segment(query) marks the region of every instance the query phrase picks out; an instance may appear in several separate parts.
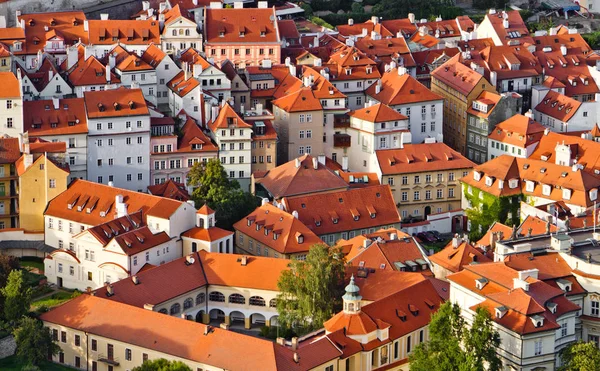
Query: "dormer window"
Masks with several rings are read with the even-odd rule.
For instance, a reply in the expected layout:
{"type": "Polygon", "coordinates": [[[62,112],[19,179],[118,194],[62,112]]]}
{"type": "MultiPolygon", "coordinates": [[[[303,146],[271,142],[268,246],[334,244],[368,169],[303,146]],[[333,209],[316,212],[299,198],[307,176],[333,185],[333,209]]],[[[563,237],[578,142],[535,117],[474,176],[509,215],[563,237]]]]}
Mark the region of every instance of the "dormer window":
{"type": "Polygon", "coordinates": [[[562,193],[562,198],[568,200],[571,198],[571,190],[567,188],[563,188],[562,193]]]}
{"type": "Polygon", "coordinates": [[[481,173],[477,171],[474,171],[473,174],[473,179],[476,181],[480,181],[481,179],[481,173]]]}
{"type": "Polygon", "coordinates": [[[304,238],[303,234],[298,233],[296,236],[297,242],[298,243],[300,244],[304,242],[304,238]]]}
{"type": "Polygon", "coordinates": [[[496,318],[503,318],[503,316],[507,313],[508,309],[505,306],[495,307],[495,314],[496,318]]]}
{"type": "Polygon", "coordinates": [[[547,304],[547,307],[553,315],[554,314],[557,312],[557,306],[559,306],[555,303],[551,302],[547,304]]]}
{"type": "Polygon", "coordinates": [[[591,201],[595,201],[598,197],[598,189],[593,189],[589,191],[589,196],[591,201]]]}
{"type": "Polygon", "coordinates": [[[533,192],[534,190],[535,185],[533,181],[526,180],[526,191],[529,192],[533,192]]]}
{"type": "Polygon", "coordinates": [[[509,182],[509,188],[512,189],[517,188],[518,184],[518,179],[510,179],[509,182]]]}
{"type": "Polygon", "coordinates": [[[551,186],[549,185],[544,184],[542,187],[542,191],[543,195],[548,196],[550,196],[551,192],[551,186]]]}
{"type": "Polygon", "coordinates": [[[355,215],[354,218],[355,221],[358,221],[360,217],[359,215],[355,215]]]}
{"type": "Polygon", "coordinates": [[[488,281],[487,279],[482,277],[482,278],[477,279],[475,280],[476,288],[479,290],[481,290],[487,285],[488,281]]]}
{"type": "Polygon", "coordinates": [[[544,317],[540,315],[535,315],[531,317],[531,320],[535,328],[543,327],[544,325],[544,323],[545,317],[544,317]]]}
{"type": "Polygon", "coordinates": [[[335,218],[331,221],[333,221],[333,224],[338,224],[338,220],[339,219],[335,218]]]}
{"type": "Polygon", "coordinates": [[[491,185],[492,187],[493,182],[493,178],[488,176],[485,177],[485,182],[486,186],[490,187],[491,185]]]}

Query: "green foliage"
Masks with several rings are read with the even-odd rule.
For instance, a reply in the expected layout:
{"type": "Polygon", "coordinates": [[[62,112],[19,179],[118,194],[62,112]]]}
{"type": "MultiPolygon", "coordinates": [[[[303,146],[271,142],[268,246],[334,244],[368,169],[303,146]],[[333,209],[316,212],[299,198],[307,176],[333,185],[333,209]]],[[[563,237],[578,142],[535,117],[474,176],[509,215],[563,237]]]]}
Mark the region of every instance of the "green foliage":
{"type": "Polygon", "coordinates": [[[289,271],[283,272],[279,279],[278,286],[280,293],[277,300],[277,308],[279,315],[279,323],[286,327],[300,328],[306,331],[321,327],[323,323],[341,309],[341,298],[344,292],[344,268],[345,262],[341,250],[337,247],[329,247],[324,244],[316,244],[311,246],[305,261],[293,259],[289,271]]]}
{"type": "Polygon", "coordinates": [[[571,345],[561,351],[560,355],[562,359],[563,366],[559,367],[559,371],[577,371],[600,370],[600,351],[595,343],[579,341],[579,342],[571,345]]]}
{"type": "Polygon", "coordinates": [[[304,16],[308,18],[312,16],[313,14],[313,10],[311,6],[309,4],[303,3],[301,6],[301,7],[304,11],[304,16]]]}
{"type": "Polygon", "coordinates": [[[226,172],[218,159],[211,159],[205,164],[201,162],[195,164],[188,174],[188,183],[195,188],[192,194],[192,199],[195,201],[196,207],[201,207],[205,202],[208,206],[216,211],[217,222],[217,226],[226,229],[232,229],[233,224],[247,215],[255,209],[259,204],[259,199],[247,192],[242,191],[239,184],[236,180],[230,181],[227,177],[226,172]]]}
{"type": "MultiPolygon", "coordinates": [[[[0,255],[0,289],[6,285],[9,276],[12,271],[19,268],[19,260],[14,257],[6,255],[0,255]]],[[[1,319],[4,311],[4,296],[0,294],[0,317],[1,319]]]]}
{"type": "Polygon", "coordinates": [[[542,30],[547,30],[553,27],[555,27],[555,25],[551,17],[550,18],[542,19],[538,22],[529,22],[527,23],[529,31],[532,33],[542,30]]]}
{"type": "Polygon", "coordinates": [[[600,31],[596,31],[591,33],[581,35],[583,38],[589,45],[592,49],[595,49],[600,48],[600,31]]]}
{"type": "Polygon", "coordinates": [[[476,188],[472,188],[472,195],[468,191],[468,186],[465,186],[464,194],[466,199],[471,202],[472,207],[466,211],[467,216],[470,222],[471,228],[469,235],[470,239],[474,241],[480,239],[494,222],[497,221],[510,226],[519,224],[519,204],[521,196],[496,197],[480,190],[476,188]]]}
{"type": "Polygon", "coordinates": [[[5,371],[21,371],[28,370],[32,371],[37,369],[37,370],[50,371],[73,371],[73,369],[59,364],[46,361],[42,362],[39,366],[33,366],[25,364],[15,355],[2,359],[0,359],[0,370],[5,371]]]}
{"type": "Polygon", "coordinates": [[[432,317],[429,326],[430,337],[429,342],[425,342],[418,345],[409,357],[411,371],[482,371],[487,369],[495,371],[500,369],[501,363],[495,350],[500,344],[499,334],[493,329],[489,313],[484,308],[478,308],[473,324],[469,329],[461,315],[459,306],[446,301],[432,317]]]}
{"type": "Polygon", "coordinates": [[[317,25],[327,28],[332,29],[334,29],[334,27],[330,24],[325,21],[321,18],[315,16],[311,16],[310,19],[310,21],[317,25]]]}
{"type": "Polygon", "coordinates": [[[353,19],[355,23],[361,23],[369,20],[372,14],[370,13],[354,13],[338,14],[332,13],[334,14],[330,14],[322,16],[322,19],[330,24],[335,26],[348,23],[348,19],[353,19]]]}
{"type": "Polygon", "coordinates": [[[464,10],[454,6],[454,2],[451,0],[383,0],[374,6],[373,10],[373,14],[387,19],[406,18],[408,13],[414,13],[417,19],[427,18],[432,14],[437,15],[441,15],[443,19],[451,19],[457,16],[464,14],[464,10]]]}
{"type": "Polygon", "coordinates": [[[22,257],[24,258],[20,258],[19,263],[20,267],[25,268],[36,268],[42,272],[44,271],[44,263],[42,258],[34,257],[22,257]]]}
{"type": "Polygon", "coordinates": [[[530,10],[526,9],[521,9],[523,10],[519,10],[521,17],[527,24],[527,21],[530,17],[534,15],[534,12],[530,10]]]}
{"type": "Polygon", "coordinates": [[[473,3],[473,7],[477,9],[484,10],[488,11],[487,10],[491,8],[503,9],[508,3],[508,1],[506,0],[474,0],[473,3]]]}
{"type": "Polygon", "coordinates": [[[358,14],[363,13],[364,13],[364,8],[362,4],[360,3],[356,3],[356,2],[352,4],[351,9],[352,13],[358,14]]]}
{"type": "Polygon", "coordinates": [[[133,368],[132,371],[192,371],[190,367],[179,361],[169,361],[165,359],[161,358],[160,359],[144,361],[142,365],[133,368]]]}
{"type": "Polygon", "coordinates": [[[0,293],[4,298],[4,320],[11,326],[15,326],[20,320],[24,316],[29,312],[31,301],[32,289],[24,284],[23,271],[19,270],[14,270],[9,273],[7,284],[4,287],[0,289],[0,293]]]}
{"type": "Polygon", "coordinates": [[[43,363],[47,358],[50,353],[54,355],[60,351],[60,347],[54,343],[49,329],[43,326],[42,322],[36,319],[27,317],[23,317],[18,327],[14,332],[15,341],[17,346],[17,350],[16,354],[24,364],[29,365],[37,366],[43,363]]]}
{"type": "Polygon", "coordinates": [[[275,326],[263,326],[260,330],[260,336],[273,340],[275,340],[279,337],[282,337],[286,339],[290,339],[295,336],[297,336],[296,332],[291,328],[287,327],[275,326]]]}
{"type": "Polygon", "coordinates": [[[38,308],[39,312],[41,307],[46,307],[46,312],[50,308],[57,306],[71,299],[78,297],[81,293],[77,290],[73,291],[75,292],[59,291],[48,297],[35,301],[31,304],[33,308],[38,308]]]}

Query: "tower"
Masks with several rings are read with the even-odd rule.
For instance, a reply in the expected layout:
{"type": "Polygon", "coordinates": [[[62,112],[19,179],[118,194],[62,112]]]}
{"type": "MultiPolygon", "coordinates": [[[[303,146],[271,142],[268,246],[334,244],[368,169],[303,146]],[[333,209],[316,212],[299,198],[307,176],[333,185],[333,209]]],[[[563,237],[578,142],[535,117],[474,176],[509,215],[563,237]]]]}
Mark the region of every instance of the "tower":
{"type": "Polygon", "coordinates": [[[347,314],[355,314],[360,313],[362,296],[359,293],[359,287],[355,284],[353,275],[352,274],[350,282],[345,288],[345,295],[342,296],[344,308],[343,311],[347,314]]]}

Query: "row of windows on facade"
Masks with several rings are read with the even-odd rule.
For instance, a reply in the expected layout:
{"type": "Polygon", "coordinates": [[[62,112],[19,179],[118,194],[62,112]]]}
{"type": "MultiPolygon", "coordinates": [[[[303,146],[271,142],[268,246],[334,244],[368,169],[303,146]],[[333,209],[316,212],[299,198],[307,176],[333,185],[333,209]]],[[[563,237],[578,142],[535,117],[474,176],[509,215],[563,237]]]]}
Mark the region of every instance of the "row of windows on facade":
{"type": "MultiPolygon", "coordinates": [[[[485,162],[486,160],[486,153],[474,150],[470,148],[469,147],[467,157],[471,160],[476,162],[478,163],[485,162]]],[[[490,158],[494,158],[493,154],[490,158]]]]}
{"type": "MultiPolygon", "coordinates": [[[[168,50],[175,50],[176,48],[173,46],[177,43],[167,42],[165,44],[165,49],[168,50]]],[[[183,50],[187,49],[188,44],[184,42],[180,42],[179,44],[179,48],[178,49],[183,50]]],[[[190,48],[196,49],[197,42],[190,42],[189,44],[190,48]]],[[[168,70],[169,65],[167,63],[165,66],[165,70],[168,70]]]]}
{"type": "MultiPolygon", "coordinates": [[[[238,150],[245,150],[245,146],[243,142],[239,142],[241,143],[238,143],[238,150]]],[[[221,151],[226,151],[227,149],[226,143],[221,143],[220,147],[221,151]]],[[[229,143],[229,149],[230,151],[235,150],[235,143],[229,143]]]]}
{"type": "MultiPolygon", "coordinates": [[[[110,360],[114,360],[114,348],[113,344],[107,343],[107,352],[106,357],[110,360]]],[[[77,347],[81,347],[81,336],[77,334],[73,334],[73,345],[77,347]]],[[[98,341],[95,339],[91,339],[90,347],[91,351],[98,352],[98,341]]],[[[125,359],[128,361],[132,361],[132,349],[126,348],[124,352],[125,359]]],[[[67,332],[60,330],[60,342],[66,344],[68,339],[67,338],[67,332]]],[[[59,342],[59,330],[55,329],[52,329],[52,337],[55,342],[59,342]]],[[[62,356],[60,354],[58,358],[62,358],[59,363],[64,363],[64,353],[61,352],[62,356]]],[[[142,359],[147,360],[148,358],[148,354],[144,353],[142,359]]]]}
{"type": "MultiPolygon", "coordinates": [[[[402,210],[401,212],[401,216],[403,219],[409,217],[409,216],[418,217],[422,214],[421,213],[420,209],[414,209],[412,213],[413,214],[409,214],[408,210],[402,210]]],[[[447,211],[450,211],[456,208],[451,204],[450,203],[447,207],[447,211]]],[[[441,206],[436,208],[436,213],[440,213],[444,210],[441,206]]]]}
{"type": "MultiPolygon", "coordinates": [[[[431,174],[426,174],[424,178],[426,184],[432,183],[433,177],[431,174]]],[[[413,184],[420,184],[422,176],[416,174],[413,178],[413,184]]],[[[452,182],[456,180],[454,172],[448,172],[448,181],[452,182]]],[[[408,176],[404,175],[401,178],[401,185],[407,185],[409,184],[408,180],[408,176]]],[[[444,178],[442,173],[438,173],[436,177],[437,183],[442,183],[444,178]]],[[[388,177],[388,183],[391,187],[395,185],[395,177],[388,177]]],[[[461,176],[468,176],[468,171],[463,171],[461,176]]]]}
{"type": "MultiPolygon", "coordinates": [[[[69,222],[68,229],[69,233],[73,235],[77,233],[85,231],[85,227],[81,224],[78,232],[76,229],[76,224],[69,222]]],[[[57,224],[57,230],[59,231],[63,231],[63,221],[60,219],[58,219],[57,224]]],[[[50,217],[48,219],[48,229],[53,229],[54,227],[54,219],[50,217]]]]}
{"type": "MultiPolygon", "coordinates": [[[[165,314],[176,315],[181,313],[182,307],[179,303],[175,303],[170,306],[169,311],[165,308],[159,310],[159,313],[165,314]]],[[[231,294],[228,298],[227,302],[233,304],[237,304],[246,305],[246,298],[240,294],[231,294]]],[[[248,304],[252,306],[266,307],[266,300],[260,296],[253,296],[248,299],[248,304]]],[[[209,301],[216,302],[226,302],[225,295],[220,292],[214,291],[209,293],[209,301]]],[[[194,305],[194,300],[191,298],[186,298],[183,303],[183,310],[191,309],[194,305]]],[[[196,296],[195,305],[200,305],[204,303],[206,299],[205,293],[201,293],[196,296]]],[[[269,308],[276,308],[277,300],[272,298],[269,302],[269,308]]]]}
{"type": "MultiPolygon", "coordinates": [[[[165,183],[167,178],[161,177],[157,177],[155,178],[154,179],[154,185],[157,185],[165,183]]],[[[177,183],[181,183],[182,177],[178,176],[170,176],[169,179],[177,183]]]]}
{"type": "Polygon", "coordinates": [[[514,146],[510,146],[506,144],[499,142],[494,141],[490,141],[492,149],[493,148],[498,149],[505,152],[512,152],[512,154],[516,154],[521,155],[522,153],[522,149],[514,146]]]}
{"type": "MultiPolygon", "coordinates": [[[[126,174],[126,181],[129,182],[133,181],[133,179],[132,174],[126,174]]],[[[102,176],[97,176],[97,183],[98,183],[102,184],[104,181],[104,177],[102,176]]],[[[143,173],[138,173],[137,176],[137,180],[139,181],[143,181],[143,173]]],[[[114,182],[114,175],[108,175],[108,182],[114,182]]]]}
{"type": "MultiPolygon", "coordinates": [[[[444,199],[444,194],[443,189],[436,189],[436,199],[444,199]]],[[[401,202],[408,202],[408,191],[401,191],[401,202]]],[[[419,201],[421,200],[420,196],[422,191],[413,191],[413,201],[419,201]]],[[[425,190],[425,200],[432,200],[432,190],[425,190]]],[[[454,198],[455,195],[454,188],[448,188],[448,198],[454,198]]]]}
{"type": "MultiPolygon", "coordinates": [[[[139,128],[143,128],[143,122],[140,120],[139,119],[136,123],[136,127],[139,128]]],[[[107,128],[108,130],[112,130],[114,127],[113,123],[112,122],[108,122],[107,124],[107,128]]],[[[126,121],[126,129],[130,129],[132,128],[132,124],[131,121],[126,121]]],[[[96,126],[97,130],[101,131],[103,127],[102,123],[97,123],[96,126]]]]}
{"type": "MultiPolygon", "coordinates": [[[[175,169],[182,168],[182,164],[181,160],[170,160],[168,161],[169,165],[169,167],[167,167],[167,160],[162,160],[158,161],[154,161],[154,170],[175,169]]],[[[201,160],[197,158],[194,159],[188,159],[187,162],[187,167],[190,168],[201,160]]],[[[208,160],[208,158],[202,158],[202,163],[206,164],[208,160]]]]}
{"type": "MultiPolygon", "coordinates": [[[[223,49],[212,48],[210,52],[211,57],[212,56],[219,54],[224,56],[228,54],[227,53],[228,49],[223,48],[223,49]]],[[[251,55],[251,49],[246,47],[245,51],[245,55],[251,55]]],[[[259,48],[259,55],[265,55],[265,49],[263,48],[259,48]]],[[[268,55],[274,55],[274,49],[269,47],[268,51],[268,55]]],[[[241,49],[238,48],[234,49],[234,55],[240,55],[240,50],[241,49]]]]}
{"type": "MultiPolygon", "coordinates": [[[[251,239],[248,239],[248,251],[253,253],[254,255],[254,250],[256,246],[256,257],[257,256],[263,255],[265,256],[269,256],[269,250],[267,246],[262,247],[260,243],[256,241],[256,245],[255,247],[254,245],[255,241],[251,239]]],[[[238,234],[239,238],[238,239],[240,244],[243,245],[243,241],[244,237],[242,234],[238,234]]],[[[275,251],[273,257],[278,258],[279,254],[275,251]]]]}
{"type": "MultiPolygon", "coordinates": [[[[133,164],[133,160],[132,157],[128,156],[127,158],[126,156],[126,164],[130,165],[133,164]]],[[[102,167],[103,165],[103,159],[97,159],[97,165],[98,167],[102,167]]],[[[108,166],[113,166],[114,164],[114,158],[109,158],[108,161],[108,166]]],[[[142,164],[143,162],[143,156],[138,156],[137,158],[137,162],[138,164],[142,164]]]]}
{"type": "MultiPolygon", "coordinates": [[[[97,147],[102,147],[104,142],[103,141],[102,139],[98,139],[96,142],[97,147]]],[[[143,138],[142,136],[138,136],[137,139],[137,143],[139,144],[143,144],[143,138]]],[[[131,145],[132,143],[132,139],[131,137],[127,137],[126,139],[126,143],[127,145],[131,145]]],[[[109,138],[108,141],[108,146],[112,146],[114,145],[114,141],[113,138],[109,138]]]]}
{"type": "MultiPolygon", "coordinates": [[[[226,157],[222,157],[220,158],[220,162],[223,164],[228,164],[226,163],[232,164],[236,164],[235,160],[235,156],[230,156],[229,158],[229,162],[227,162],[227,158],[226,157]]],[[[237,164],[243,164],[247,162],[245,162],[245,158],[244,156],[240,156],[239,155],[237,164]]]]}

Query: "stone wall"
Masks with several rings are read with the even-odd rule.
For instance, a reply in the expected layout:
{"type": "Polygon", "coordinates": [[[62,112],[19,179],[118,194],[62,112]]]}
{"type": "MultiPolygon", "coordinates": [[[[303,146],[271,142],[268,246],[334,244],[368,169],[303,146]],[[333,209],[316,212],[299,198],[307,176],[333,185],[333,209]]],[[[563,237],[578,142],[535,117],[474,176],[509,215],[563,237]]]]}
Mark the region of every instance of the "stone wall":
{"type": "Polygon", "coordinates": [[[11,335],[1,339],[0,340],[0,359],[2,359],[10,356],[14,354],[16,350],[16,344],[13,336],[11,335]]]}

